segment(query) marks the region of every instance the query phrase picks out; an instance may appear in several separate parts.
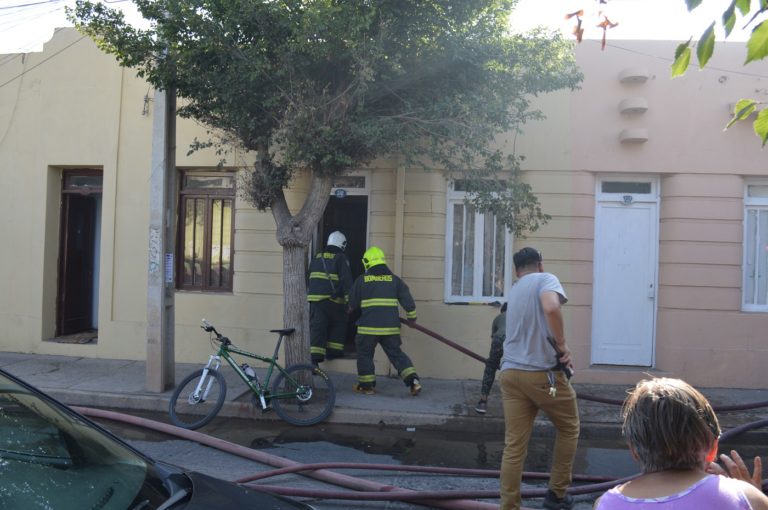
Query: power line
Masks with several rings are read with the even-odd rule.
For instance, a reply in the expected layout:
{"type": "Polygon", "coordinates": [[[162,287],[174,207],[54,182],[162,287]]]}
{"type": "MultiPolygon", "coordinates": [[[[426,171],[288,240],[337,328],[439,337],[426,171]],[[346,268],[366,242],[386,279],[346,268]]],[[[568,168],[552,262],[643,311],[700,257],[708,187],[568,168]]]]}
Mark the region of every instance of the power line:
{"type": "MultiPolygon", "coordinates": [[[[0,19],[0,26],[5,30],[11,29],[22,24],[32,21],[38,21],[41,17],[50,15],[62,10],[64,6],[57,6],[42,12],[38,11],[21,13],[14,13],[13,17],[6,19],[0,19]]],[[[1,13],[0,16],[4,16],[1,13]]]]}
{"type": "Polygon", "coordinates": [[[0,6],[0,10],[13,9],[38,5],[59,3],[64,0],[44,0],[44,1],[13,5],[9,6],[0,6]]]}
{"type": "MultiPolygon", "coordinates": [[[[652,58],[672,63],[674,59],[669,57],[665,57],[644,52],[621,46],[608,42],[606,46],[616,49],[652,58]]],[[[768,78],[768,75],[747,72],[721,68],[708,65],[702,70],[708,70],[750,77],[761,78],[768,78]]],[[[600,43],[596,40],[586,40],[591,42],[600,43]]]]}
{"type": "Polygon", "coordinates": [[[23,55],[20,53],[16,53],[18,54],[5,55],[4,58],[0,58],[0,67],[11,62],[17,58],[21,57],[23,55]]]}
{"type": "Polygon", "coordinates": [[[12,78],[1,84],[0,83],[0,88],[2,88],[16,80],[20,78],[27,73],[35,69],[44,63],[48,61],[82,40],[86,38],[86,36],[82,36],[76,40],[55,53],[44,59],[35,65],[25,70],[19,74],[12,78]]]}

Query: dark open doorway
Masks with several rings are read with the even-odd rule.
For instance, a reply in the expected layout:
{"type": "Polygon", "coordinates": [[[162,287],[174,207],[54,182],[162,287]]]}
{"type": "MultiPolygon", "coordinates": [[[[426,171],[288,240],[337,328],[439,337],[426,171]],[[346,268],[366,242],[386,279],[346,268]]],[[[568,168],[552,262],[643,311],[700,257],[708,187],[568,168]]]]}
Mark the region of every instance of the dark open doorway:
{"type": "MultiPolygon", "coordinates": [[[[345,252],[350,262],[353,278],[356,278],[363,273],[362,256],[366,249],[367,235],[368,201],[368,195],[349,195],[342,198],[331,196],[319,226],[318,237],[324,248],[329,233],[337,230],[343,233],[347,239],[347,245],[345,252]]],[[[350,317],[345,345],[345,353],[351,354],[356,352],[354,341],[355,331],[354,321],[357,317],[350,317]]]]}
{"type": "Polygon", "coordinates": [[[65,172],[61,208],[61,223],[59,257],[59,272],[57,296],[57,320],[56,337],[97,329],[98,281],[98,247],[101,207],[101,173],[92,171],[65,172]]]}

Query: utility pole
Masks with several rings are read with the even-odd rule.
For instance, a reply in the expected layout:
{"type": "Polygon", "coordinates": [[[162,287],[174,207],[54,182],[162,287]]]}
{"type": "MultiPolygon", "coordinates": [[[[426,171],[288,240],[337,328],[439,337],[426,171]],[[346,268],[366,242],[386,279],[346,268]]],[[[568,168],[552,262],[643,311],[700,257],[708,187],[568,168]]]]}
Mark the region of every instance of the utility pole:
{"type": "Polygon", "coordinates": [[[148,391],[161,392],[174,385],[175,371],[174,330],[175,315],[174,306],[174,287],[175,264],[174,257],[176,186],[175,163],[176,129],[176,99],[175,90],[164,91],[156,90],[154,95],[150,195],[147,309],[146,387],[148,391]]]}

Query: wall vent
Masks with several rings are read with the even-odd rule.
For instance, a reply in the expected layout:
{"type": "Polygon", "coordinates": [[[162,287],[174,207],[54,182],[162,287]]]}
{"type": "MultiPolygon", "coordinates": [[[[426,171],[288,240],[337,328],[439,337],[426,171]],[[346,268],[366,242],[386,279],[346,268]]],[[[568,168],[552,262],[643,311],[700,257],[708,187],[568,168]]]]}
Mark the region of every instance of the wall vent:
{"type": "Polygon", "coordinates": [[[619,135],[619,138],[622,144],[645,143],[648,139],[648,130],[645,128],[628,128],[621,131],[619,135]]]}
{"type": "Polygon", "coordinates": [[[630,84],[641,83],[645,83],[648,79],[650,74],[648,70],[649,69],[637,67],[633,67],[631,68],[627,68],[621,71],[619,75],[619,79],[621,83],[630,84]]]}
{"type": "Polygon", "coordinates": [[[619,104],[619,109],[622,114],[640,114],[645,112],[648,108],[648,102],[646,98],[642,97],[632,97],[622,100],[619,104]]]}

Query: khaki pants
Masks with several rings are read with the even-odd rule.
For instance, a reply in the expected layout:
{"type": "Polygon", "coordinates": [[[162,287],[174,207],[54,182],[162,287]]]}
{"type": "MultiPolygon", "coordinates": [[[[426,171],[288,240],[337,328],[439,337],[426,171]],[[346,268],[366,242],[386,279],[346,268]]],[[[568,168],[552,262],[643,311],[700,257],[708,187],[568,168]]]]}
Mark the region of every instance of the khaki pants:
{"type": "Polygon", "coordinates": [[[501,467],[501,510],[519,510],[521,503],[521,487],[523,467],[535,418],[539,410],[543,411],[556,428],[556,434],[549,488],[559,497],[563,497],[572,480],[572,468],[578,441],[580,425],[575,391],[561,372],[554,372],[556,379],[556,397],[550,395],[550,385],[546,371],[525,371],[513,369],[502,370],[500,378],[505,422],[505,444],[501,467]]]}

